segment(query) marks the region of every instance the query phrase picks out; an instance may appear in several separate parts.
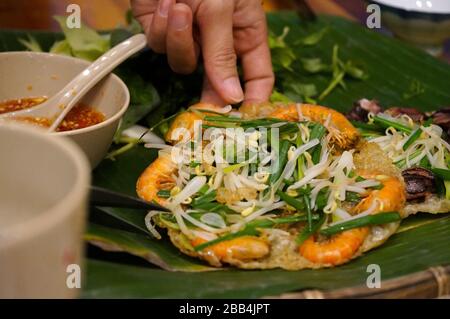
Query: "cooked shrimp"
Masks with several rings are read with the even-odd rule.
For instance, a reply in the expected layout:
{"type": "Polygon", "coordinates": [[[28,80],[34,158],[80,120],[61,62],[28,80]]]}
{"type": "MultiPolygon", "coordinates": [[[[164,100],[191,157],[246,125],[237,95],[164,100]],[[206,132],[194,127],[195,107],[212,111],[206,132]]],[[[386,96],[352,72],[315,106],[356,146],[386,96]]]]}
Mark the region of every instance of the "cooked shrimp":
{"type": "Polygon", "coordinates": [[[383,184],[383,188],[379,190],[373,190],[370,195],[361,201],[356,207],[355,211],[359,213],[368,210],[373,204],[375,200],[378,204],[376,210],[378,212],[386,212],[401,211],[404,206],[406,202],[406,192],[404,183],[400,179],[396,177],[379,174],[359,174],[363,177],[369,179],[378,179],[383,184]]]}
{"type": "MultiPolygon", "coordinates": [[[[154,200],[161,204],[165,202],[165,201],[157,196],[157,193],[161,190],[170,190],[175,186],[175,182],[172,176],[176,171],[176,165],[171,159],[170,155],[165,154],[159,156],[142,174],[138,180],[137,185],[137,192],[140,197],[145,200],[150,201],[154,200]]],[[[193,136],[195,120],[202,120],[204,116],[210,114],[205,112],[193,112],[192,109],[214,109],[216,106],[200,103],[190,107],[191,111],[184,112],[177,116],[173,122],[166,136],[166,141],[175,142],[179,140],[178,138],[172,138],[174,131],[179,128],[184,128],[193,136]]],[[[180,140],[183,136],[179,136],[180,140]]]]}
{"type": "Polygon", "coordinates": [[[172,143],[180,141],[180,137],[175,137],[174,134],[177,129],[183,128],[187,130],[191,135],[193,137],[195,121],[202,120],[207,115],[214,115],[205,111],[210,110],[215,110],[219,107],[211,104],[202,103],[198,103],[190,107],[187,111],[183,112],[176,117],[172,123],[165,137],[168,142],[172,143]],[[199,110],[196,113],[195,110],[199,110]]]}
{"type": "Polygon", "coordinates": [[[175,136],[176,131],[179,129],[185,129],[190,134],[190,138],[193,137],[195,121],[203,119],[202,115],[188,110],[178,115],[174,120],[165,136],[166,141],[172,143],[177,142],[181,140],[182,136],[175,136]]]}
{"type": "Polygon", "coordinates": [[[175,182],[172,176],[176,171],[176,164],[171,159],[170,154],[163,154],[158,157],[142,174],[138,179],[136,191],[140,198],[150,202],[154,200],[160,204],[164,204],[165,201],[157,196],[157,193],[161,190],[170,190],[175,186],[175,182]]]}
{"type": "MultiPolygon", "coordinates": [[[[365,227],[348,230],[334,236],[327,240],[319,242],[314,236],[311,237],[302,244],[299,249],[301,255],[312,262],[319,264],[333,265],[333,266],[342,264],[353,258],[363,243],[369,233],[369,227],[365,227]]],[[[400,211],[405,204],[405,186],[399,178],[390,176],[384,176],[380,179],[380,175],[374,174],[369,175],[362,173],[362,177],[369,178],[379,177],[383,186],[382,190],[375,190],[355,207],[355,213],[360,213],[373,208],[372,214],[383,212],[400,211]]]]}
{"type": "Polygon", "coordinates": [[[272,112],[269,117],[281,119],[289,121],[299,121],[299,115],[304,117],[305,119],[324,124],[330,119],[329,125],[327,125],[328,131],[332,134],[333,142],[342,149],[347,149],[353,146],[357,140],[359,136],[357,129],[350,123],[344,115],[332,109],[323,106],[304,104],[291,104],[287,105],[281,105],[272,112]]]}
{"type": "MultiPolygon", "coordinates": [[[[199,254],[206,256],[215,257],[221,261],[232,260],[239,260],[243,261],[262,258],[268,254],[270,250],[267,242],[257,237],[250,236],[246,236],[222,242],[206,248],[199,254]]],[[[200,238],[196,238],[190,243],[195,247],[207,241],[200,238]]]]}
{"type": "Polygon", "coordinates": [[[317,264],[338,265],[342,264],[348,261],[353,257],[364,241],[368,233],[368,227],[359,228],[346,231],[334,236],[330,239],[322,242],[317,242],[315,238],[311,237],[304,242],[300,247],[300,254],[307,259],[317,264]]]}

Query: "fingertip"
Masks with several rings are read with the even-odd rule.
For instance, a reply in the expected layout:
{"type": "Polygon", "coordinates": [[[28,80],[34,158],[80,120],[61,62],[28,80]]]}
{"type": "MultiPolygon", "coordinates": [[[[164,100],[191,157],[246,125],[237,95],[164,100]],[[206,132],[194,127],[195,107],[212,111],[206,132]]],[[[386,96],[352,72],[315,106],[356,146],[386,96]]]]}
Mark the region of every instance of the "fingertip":
{"type": "Polygon", "coordinates": [[[245,86],[245,99],[244,103],[260,103],[269,101],[271,95],[273,90],[275,80],[275,76],[267,76],[269,77],[254,80],[247,82],[245,86]]]}
{"type": "Polygon", "coordinates": [[[223,85],[223,89],[222,93],[223,97],[226,101],[230,103],[235,104],[242,102],[244,98],[244,93],[240,82],[238,77],[232,77],[225,80],[224,79],[223,85]]]}

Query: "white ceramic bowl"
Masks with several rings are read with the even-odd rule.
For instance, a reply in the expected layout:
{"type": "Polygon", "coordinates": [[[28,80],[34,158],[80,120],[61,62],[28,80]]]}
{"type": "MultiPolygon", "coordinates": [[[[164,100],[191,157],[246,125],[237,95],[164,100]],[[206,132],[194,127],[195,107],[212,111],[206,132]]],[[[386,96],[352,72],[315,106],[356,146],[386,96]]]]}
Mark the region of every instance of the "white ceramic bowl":
{"type": "MultiPolygon", "coordinates": [[[[79,73],[90,64],[86,61],[65,56],[43,53],[19,52],[0,53],[0,101],[28,97],[51,96],[60,90],[79,73]]],[[[129,105],[130,95],[127,87],[120,78],[115,75],[110,75],[95,87],[89,93],[81,102],[105,114],[106,121],[84,129],[58,133],[55,135],[67,136],[77,143],[86,154],[93,168],[104,158],[110,146],[121,119],[129,105]]]]}
{"type": "Polygon", "coordinates": [[[416,45],[426,50],[433,55],[441,55],[444,42],[450,38],[450,0],[373,0],[369,2],[381,5],[382,11],[382,21],[396,36],[406,41],[416,45]]]}
{"type": "Polygon", "coordinates": [[[86,156],[73,142],[65,138],[53,136],[35,128],[21,124],[5,124],[0,126],[0,146],[1,150],[0,163],[0,298],[72,298],[79,295],[80,289],[71,289],[66,283],[68,276],[69,265],[78,265],[82,268],[83,243],[82,239],[87,211],[87,200],[90,177],[90,168],[86,156]]]}

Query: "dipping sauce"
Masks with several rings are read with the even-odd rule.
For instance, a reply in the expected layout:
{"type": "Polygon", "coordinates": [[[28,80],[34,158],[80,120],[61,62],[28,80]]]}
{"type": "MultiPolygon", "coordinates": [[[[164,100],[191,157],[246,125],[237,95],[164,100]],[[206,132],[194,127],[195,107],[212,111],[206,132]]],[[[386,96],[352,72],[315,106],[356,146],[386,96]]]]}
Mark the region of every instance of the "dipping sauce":
{"type": "MultiPolygon", "coordinates": [[[[72,109],[67,115],[56,130],[58,132],[70,131],[89,127],[105,121],[105,115],[91,107],[81,104],[79,104],[72,109]]],[[[41,97],[37,98],[27,98],[0,102],[0,114],[22,110],[33,107],[46,101],[45,97],[41,97]]],[[[44,127],[50,127],[52,122],[49,118],[28,117],[24,117],[17,120],[44,127]]]]}
{"type": "Polygon", "coordinates": [[[18,111],[29,108],[33,107],[46,101],[47,99],[44,97],[38,97],[36,98],[26,98],[22,99],[10,100],[2,102],[0,102],[0,114],[4,114],[5,113],[18,111]]]}

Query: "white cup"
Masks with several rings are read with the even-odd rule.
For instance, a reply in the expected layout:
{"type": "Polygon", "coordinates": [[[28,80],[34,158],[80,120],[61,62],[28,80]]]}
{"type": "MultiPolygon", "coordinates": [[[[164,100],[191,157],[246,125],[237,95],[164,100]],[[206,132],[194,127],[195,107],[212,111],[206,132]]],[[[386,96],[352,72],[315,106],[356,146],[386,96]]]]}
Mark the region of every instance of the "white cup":
{"type": "Polygon", "coordinates": [[[88,191],[90,180],[90,170],[87,158],[75,144],[66,138],[49,135],[30,127],[0,123],[0,298],[76,298],[80,292],[79,284],[82,280],[83,233],[86,219],[88,191]]]}

